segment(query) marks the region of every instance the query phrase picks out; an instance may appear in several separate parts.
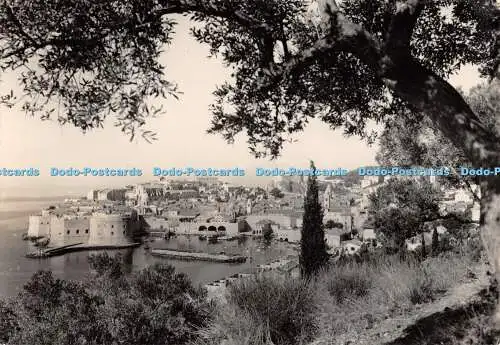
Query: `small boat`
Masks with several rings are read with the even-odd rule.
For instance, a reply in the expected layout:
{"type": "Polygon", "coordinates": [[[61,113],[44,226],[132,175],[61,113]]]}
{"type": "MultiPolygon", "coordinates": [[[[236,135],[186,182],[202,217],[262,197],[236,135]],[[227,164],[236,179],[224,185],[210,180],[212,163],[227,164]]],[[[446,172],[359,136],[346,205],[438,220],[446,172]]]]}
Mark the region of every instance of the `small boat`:
{"type": "Polygon", "coordinates": [[[200,235],[199,238],[199,240],[203,240],[201,241],[207,240],[207,236],[205,235],[200,235]]]}
{"type": "Polygon", "coordinates": [[[27,240],[32,241],[30,242],[35,243],[42,239],[47,238],[43,236],[27,236],[27,240]]]}
{"type": "Polygon", "coordinates": [[[166,232],[164,236],[164,239],[168,240],[172,237],[176,237],[178,235],[174,232],[168,231],[170,232],[166,232]]]}
{"type": "Polygon", "coordinates": [[[34,246],[39,247],[45,247],[49,244],[50,240],[47,238],[42,238],[44,239],[40,239],[34,242],[34,246]]]}
{"type": "Polygon", "coordinates": [[[26,241],[29,240],[28,234],[27,233],[23,233],[22,236],[22,240],[26,241]]]}
{"type": "Polygon", "coordinates": [[[211,236],[210,238],[209,236],[208,242],[212,244],[217,243],[218,241],[218,237],[216,236],[211,236]]]}
{"type": "Polygon", "coordinates": [[[49,254],[40,250],[41,251],[27,253],[25,256],[28,258],[45,258],[50,256],[49,254]]]}

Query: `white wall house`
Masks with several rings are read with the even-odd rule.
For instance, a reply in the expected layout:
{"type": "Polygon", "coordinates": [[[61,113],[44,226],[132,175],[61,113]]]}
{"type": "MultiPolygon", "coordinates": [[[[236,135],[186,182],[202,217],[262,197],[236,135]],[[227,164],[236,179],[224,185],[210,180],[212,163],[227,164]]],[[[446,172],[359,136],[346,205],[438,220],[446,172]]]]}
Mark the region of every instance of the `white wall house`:
{"type": "Polygon", "coordinates": [[[355,254],[359,252],[363,244],[361,241],[355,239],[353,240],[343,241],[341,244],[345,254],[350,255],[351,255],[355,254]]]}

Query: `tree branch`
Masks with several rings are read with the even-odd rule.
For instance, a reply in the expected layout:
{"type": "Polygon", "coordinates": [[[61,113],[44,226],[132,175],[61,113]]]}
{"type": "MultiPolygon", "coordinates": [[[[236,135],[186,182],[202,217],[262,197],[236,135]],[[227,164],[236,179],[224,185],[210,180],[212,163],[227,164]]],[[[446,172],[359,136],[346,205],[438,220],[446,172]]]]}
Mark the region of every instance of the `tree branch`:
{"type": "Polygon", "coordinates": [[[275,37],[277,34],[279,39],[283,39],[284,52],[285,56],[290,56],[284,35],[283,24],[281,21],[281,30],[274,30],[272,26],[264,21],[255,18],[251,15],[245,12],[241,5],[229,6],[216,6],[211,1],[201,0],[163,0],[160,4],[160,8],[151,11],[144,17],[140,18],[135,16],[128,20],[105,27],[103,31],[98,34],[94,37],[83,39],[79,37],[66,37],[62,36],[55,38],[34,40],[25,30],[14,14],[13,10],[5,3],[4,4],[10,20],[18,29],[21,34],[26,40],[21,47],[8,51],[0,52],[0,59],[7,59],[11,57],[18,57],[23,54],[29,49],[33,49],[33,53],[40,49],[52,46],[62,47],[66,46],[85,45],[98,42],[115,31],[125,27],[130,27],[135,29],[145,27],[150,23],[159,22],[163,16],[170,14],[185,14],[193,12],[199,13],[203,15],[225,18],[238,24],[252,31],[260,40],[262,55],[261,67],[264,69],[270,69],[274,63],[274,53],[275,37]]]}
{"type": "Polygon", "coordinates": [[[213,5],[210,1],[190,0],[171,0],[167,1],[163,0],[164,7],[152,14],[154,17],[169,14],[180,14],[192,12],[198,12],[210,16],[226,18],[232,20],[249,29],[262,33],[272,34],[274,30],[272,26],[247,14],[240,10],[232,8],[224,8],[213,5]]]}
{"type": "MultiPolygon", "coordinates": [[[[421,64],[418,60],[409,54],[404,56],[390,54],[381,43],[359,25],[353,23],[346,18],[338,11],[333,11],[330,32],[324,37],[319,39],[311,48],[306,49],[283,64],[273,68],[267,73],[269,77],[261,83],[261,91],[266,91],[291,74],[295,74],[312,63],[317,57],[336,50],[351,53],[357,57],[372,70],[389,89],[416,109],[427,115],[436,125],[457,147],[462,148],[472,163],[477,166],[496,166],[500,158],[500,139],[485,127],[456,90],[443,78],[421,64]]],[[[416,22],[418,11],[412,11],[412,16],[416,22]]],[[[405,34],[400,35],[400,43],[403,37],[408,37],[410,30],[405,34]]]]}
{"type": "Polygon", "coordinates": [[[472,195],[474,200],[478,202],[481,202],[481,198],[479,196],[476,191],[472,186],[470,182],[466,179],[464,179],[464,183],[465,183],[469,191],[472,195]]]}
{"type": "Polygon", "coordinates": [[[38,45],[38,42],[32,37],[24,30],[22,25],[12,9],[9,5],[5,4],[6,11],[10,19],[19,31],[20,34],[27,39],[34,45],[38,45]]]}
{"type": "Polygon", "coordinates": [[[281,21],[280,24],[280,28],[281,32],[280,33],[280,37],[283,47],[283,53],[285,61],[289,59],[291,55],[288,46],[287,39],[287,35],[286,35],[283,21],[281,21]]]}
{"type": "Polygon", "coordinates": [[[334,51],[347,51],[352,52],[356,55],[361,55],[365,59],[369,60],[369,65],[378,66],[382,58],[382,52],[379,41],[377,40],[360,25],[353,23],[341,14],[333,1],[333,5],[327,5],[327,9],[332,17],[329,31],[324,37],[320,38],[309,48],[304,50],[300,53],[291,57],[281,65],[273,64],[269,69],[264,71],[269,78],[261,81],[260,86],[261,91],[265,91],[270,89],[286,77],[299,72],[304,68],[311,64],[317,58],[334,51]]]}
{"type": "Polygon", "coordinates": [[[217,7],[210,2],[198,0],[163,0],[160,8],[150,12],[147,16],[140,20],[136,17],[107,27],[95,37],[87,39],[82,39],[78,37],[62,37],[36,40],[26,33],[21,24],[14,14],[12,10],[7,4],[3,3],[11,21],[16,26],[23,37],[27,39],[28,43],[23,46],[12,51],[4,54],[0,58],[6,58],[21,54],[31,48],[38,50],[52,45],[59,46],[82,44],[96,42],[105,37],[114,31],[126,27],[132,27],[136,28],[145,26],[147,24],[160,20],[162,16],[170,14],[185,14],[195,12],[210,16],[225,18],[233,21],[248,29],[252,30],[255,34],[263,38],[274,37],[275,30],[272,26],[264,21],[256,19],[251,15],[238,8],[222,7],[217,7]]]}
{"type": "MultiPolygon", "coordinates": [[[[472,195],[474,200],[480,203],[481,199],[477,193],[474,189],[472,185],[468,180],[467,178],[462,179],[460,174],[458,174],[457,170],[453,167],[451,167],[451,173],[453,177],[459,181],[463,181],[469,191],[472,195]]],[[[478,182],[477,185],[479,185],[478,182]]]]}
{"type": "Polygon", "coordinates": [[[426,0],[407,0],[405,1],[396,1],[396,7],[395,12],[392,16],[386,37],[385,48],[388,54],[393,55],[409,55],[410,41],[417,21],[425,6],[426,0]]]}

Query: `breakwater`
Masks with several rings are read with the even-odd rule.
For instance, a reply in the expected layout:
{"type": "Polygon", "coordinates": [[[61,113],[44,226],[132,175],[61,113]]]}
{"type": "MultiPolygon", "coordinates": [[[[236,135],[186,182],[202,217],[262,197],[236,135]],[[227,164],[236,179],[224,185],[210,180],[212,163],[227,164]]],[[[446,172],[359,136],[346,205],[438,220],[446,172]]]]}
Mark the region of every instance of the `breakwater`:
{"type": "Polygon", "coordinates": [[[151,249],[151,255],[156,256],[161,256],[175,259],[184,260],[194,260],[215,262],[224,263],[242,263],[246,262],[247,258],[246,256],[238,255],[228,255],[223,253],[217,254],[213,254],[201,252],[197,252],[185,251],[170,249],[151,249]]]}
{"type": "Polygon", "coordinates": [[[136,247],[140,245],[140,243],[136,243],[120,245],[88,245],[80,243],[77,244],[69,245],[47,249],[40,249],[36,251],[29,253],[25,256],[28,258],[44,258],[56,256],[61,255],[72,252],[84,251],[101,250],[111,250],[131,248],[136,247]]]}

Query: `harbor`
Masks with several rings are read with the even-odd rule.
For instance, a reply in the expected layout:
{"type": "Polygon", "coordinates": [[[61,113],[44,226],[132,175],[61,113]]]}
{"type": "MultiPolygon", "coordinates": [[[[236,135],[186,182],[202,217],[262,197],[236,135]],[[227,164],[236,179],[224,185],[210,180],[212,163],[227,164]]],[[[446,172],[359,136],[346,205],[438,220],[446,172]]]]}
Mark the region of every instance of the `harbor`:
{"type": "MultiPolygon", "coordinates": [[[[195,285],[204,285],[242,272],[256,272],[260,266],[291,254],[296,254],[296,249],[293,245],[283,242],[275,243],[271,246],[265,246],[255,239],[250,238],[234,241],[219,241],[214,244],[205,240],[201,240],[196,236],[188,236],[178,235],[169,239],[159,238],[151,238],[151,242],[135,247],[121,249],[85,248],[85,250],[77,248],[63,249],[64,255],[54,255],[55,253],[35,259],[26,257],[26,254],[53,249],[57,248],[50,244],[46,247],[38,247],[31,241],[23,241],[22,236],[26,231],[26,216],[8,222],[2,227],[0,223],[0,231],[3,235],[0,245],[0,255],[2,259],[0,263],[0,296],[10,297],[15,295],[37,270],[51,270],[57,278],[63,279],[76,280],[84,279],[90,272],[87,256],[107,251],[111,256],[121,253],[127,271],[136,272],[144,268],[157,263],[171,265],[179,272],[186,274],[195,285]],[[182,260],[171,258],[151,255],[149,250],[145,249],[148,245],[152,248],[168,248],[173,250],[204,252],[215,254],[222,252],[239,255],[248,257],[245,262],[236,264],[219,262],[196,260],[182,260]]],[[[13,208],[18,206],[13,204],[13,208]]]]}

